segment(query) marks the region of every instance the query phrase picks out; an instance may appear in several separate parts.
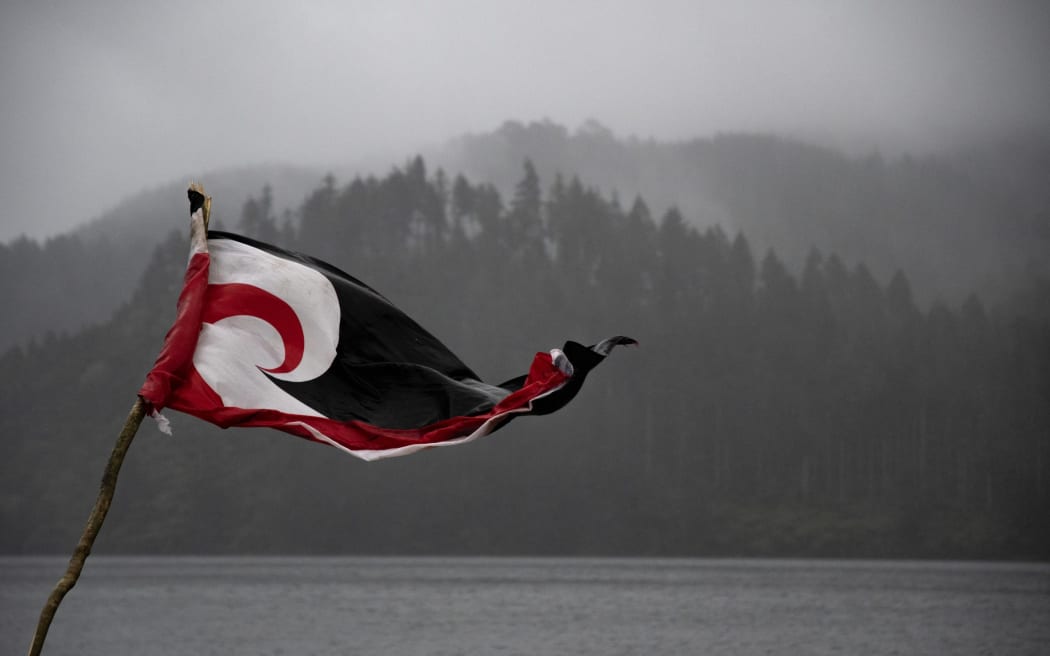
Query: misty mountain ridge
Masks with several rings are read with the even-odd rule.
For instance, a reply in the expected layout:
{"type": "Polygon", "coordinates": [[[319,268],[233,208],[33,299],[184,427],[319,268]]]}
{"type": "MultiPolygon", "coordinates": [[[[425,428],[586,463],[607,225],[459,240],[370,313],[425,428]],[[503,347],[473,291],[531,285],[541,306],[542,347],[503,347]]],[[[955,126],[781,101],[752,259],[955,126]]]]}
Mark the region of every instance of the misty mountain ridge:
{"type": "MultiPolygon", "coordinates": [[[[0,350],[50,332],[76,331],[90,324],[107,320],[119,304],[128,300],[156,247],[173,231],[183,232],[188,178],[134,193],[73,231],[41,241],[20,237],[0,246],[0,298],[6,307],[18,309],[0,316],[0,350]]],[[[245,202],[268,184],[271,188],[276,214],[286,219],[318,182],[322,173],[307,168],[268,165],[217,171],[206,176],[209,193],[213,194],[215,225],[236,225],[245,202]]],[[[98,198],[103,198],[108,190],[99,190],[98,198]]]]}
{"type": "Polygon", "coordinates": [[[495,185],[504,195],[511,193],[524,158],[533,162],[542,180],[553,180],[556,175],[575,176],[624,202],[643,197],[657,215],[674,206],[698,228],[718,224],[731,233],[743,231],[758,252],[772,248],[798,273],[812,249],[837,254],[848,262],[864,262],[880,280],[888,281],[897,269],[907,272],[921,301],[959,302],[973,291],[994,302],[1028,284],[1032,278],[1050,276],[1050,152],[1050,137],[1035,135],[985,141],[939,154],[885,158],[877,153],[852,157],[830,148],[771,134],[724,134],[678,142],[619,138],[597,121],[588,121],[575,132],[550,121],[523,123],[510,120],[492,132],[464,135],[427,155],[434,164],[495,185]]]}
{"type": "Polygon", "coordinates": [[[223,169],[196,176],[188,176],[137,192],[69,233],[80,238],[88,244],[98,240],[105,240],[116,234],[135,240],[151,235],[155,245],[173,228],[183,228],[174,221],[174,216],[185,215],[185,200],[186,188],[191,180],[206,180],[209,192],[213,197],[213,216],[220,221],[235,223],[246,200],[268,184],[271,188],[275,212],[279,218],[295,210],[324,174],[323,169],[279,164],[264,164],[223,169]]]}
{"type": "MultiPolygon", "coordinates": [[[[814,248],[825,254],[835,253],[847,263],[865,263],[878,280],[888,281],[897,269],[907,273],[920,303],[940,298],[957,304],[974,291],[993,304],[1025,288],[1033,278],[1050,275],[1050,190],[1039,182],[1050,178],[1050,143],[1034,139],[986,143],[940,157],[885,159],[879,156],[850,157],[831,149],[771,135],[728,134],[674,143],[618,137],[594,120],[574,132],[548,121],[525,124],[509,121],[493,132],[464,135],[425,152],[431,168],[493,184],[504,198],[511,198],[525,159],[532,161],[543,184],[549,185],[559,177],[576,177],[619,204],[643,197],[656,216],[677,207],[688,223],[701,228],[716,225],[746,235],[757,253],[772,248],[796,274],[814,248]]],[[[21,238],[0,246],[0,270],[12,271],[0,283],[0,299],[19,310],[0,319],[0,349],[52,331],[70,331],[107,318],[130,294],[154,247],[173,229],[179,229],[187,180],[180,179],[135,194],[73,231],[42,242],[21,238]]],[[[322,178],[322,169],[269,165],[219,171],[201,178],[215,201],[216,225],[236,228],[244,202],[268,185],[278,218],[295,225],[298,205],[322,178]]],[[[335,171],[340,174],[362,171],[360,165],[335,171]]],[[[373,160],[372,170],[385,166],[373,160]]]]}

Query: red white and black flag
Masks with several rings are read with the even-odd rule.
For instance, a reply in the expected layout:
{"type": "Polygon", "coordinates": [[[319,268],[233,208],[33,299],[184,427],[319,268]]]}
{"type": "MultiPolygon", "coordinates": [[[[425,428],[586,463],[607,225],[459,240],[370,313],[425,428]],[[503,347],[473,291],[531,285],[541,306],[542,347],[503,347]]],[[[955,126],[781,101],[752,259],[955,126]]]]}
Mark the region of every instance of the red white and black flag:
{"type": "Polygon", "coordinates": [[[266,426],[337,447],[366,460],[408,454],[428,447],[466,442],[491,433],[518,415],[551,413],[574,398],[589,371],[599,364],[616,345],[635,344],[633,339],[616,336],[589,347],[569,341],[562,348],[536,354],[528,373],[498,385],[486,384],[442,343],[371,287],[323,261],[230,233],[205,230],[202,212],[203,196],[191,190],[192,250],[176,318],[154,367],[139,393],[155,414],[167,406],[222,426],[266,426]]]}

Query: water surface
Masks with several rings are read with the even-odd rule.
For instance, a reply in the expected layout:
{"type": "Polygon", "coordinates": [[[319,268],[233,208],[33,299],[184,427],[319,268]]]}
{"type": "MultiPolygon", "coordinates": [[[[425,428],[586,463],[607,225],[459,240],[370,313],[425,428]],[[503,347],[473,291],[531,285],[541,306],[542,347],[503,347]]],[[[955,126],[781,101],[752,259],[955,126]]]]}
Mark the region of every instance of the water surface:
{"type": "MultiPolygon", "coordinates": [[[[401,558],[93,557],[59,610],[43,652],[49,656],[101,654],[147,656],[200,655],[509,655],[860,654],[1050,655],[1050,565],[923,562],[733,560],[401,558]]],[[[0,558],[0,655],[26,653],[41,605],[66,566],[65,558],[0,558]]]]}

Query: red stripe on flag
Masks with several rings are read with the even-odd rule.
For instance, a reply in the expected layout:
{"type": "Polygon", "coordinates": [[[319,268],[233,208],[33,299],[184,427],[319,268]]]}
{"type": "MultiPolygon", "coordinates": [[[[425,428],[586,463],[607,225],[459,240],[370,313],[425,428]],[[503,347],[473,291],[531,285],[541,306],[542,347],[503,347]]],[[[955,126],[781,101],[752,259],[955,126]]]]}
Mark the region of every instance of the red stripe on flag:
{"type": "Polygon", "coordinates": [[[150,406],[150,411],[159,411],[165,407],[174,389],[178,389],[193,370],[192,361],[200,332],[202,312],[207,289],[210,260],[208,252],[192,254],[184,279],[184,285],[178,300],[176,319],[166,335],[163,345],[152,370],[148,374],[139,394],[150,406]]]}
{"type": "Polygon", "coordinates": [[[274,410],[230,407],[224,405],[219,397],[195,371],[188,378],[172,397],[169,407],[193,415],[222,427],[271,427],[313,441],[319,441],[303,425],[308,426],[350,451],[382,451],[417,445],[432,445],[471,435],[487,421],[499,416],[527,412],[533,400],[559,388],[571,378],[554,365],[551,354],[542,352],[535,355],[527,381],[523,387],[509,395],[491,410],[477,415],[452,417],[423,427],[408,429],[390,429],[358,421],[340,421],[321,417],[294,415],[274,410]]]}

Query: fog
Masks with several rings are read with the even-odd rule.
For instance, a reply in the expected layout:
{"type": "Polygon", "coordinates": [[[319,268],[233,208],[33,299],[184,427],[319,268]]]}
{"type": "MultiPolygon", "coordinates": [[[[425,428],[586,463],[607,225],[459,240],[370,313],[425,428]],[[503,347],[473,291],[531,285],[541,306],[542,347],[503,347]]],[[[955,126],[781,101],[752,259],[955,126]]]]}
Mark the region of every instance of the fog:
{"type": "Polygon", "coordinates": [[[1049,10],[1044,3],[911,2],[657,2],[382,2],[222,3],[6,2],[0,10],[0,241],[22,234],[40,238],[59,233],[96,215],[138,189],[230,166],[268,162],[336,166],[403,160],[421,147],[472,131],[493,129],[504,121],[550,119],[573,127],[593,117],[621,136],[675,140],[728,131],[770,131],[853,151],[923,152],[1022,130],[1046,129],[1049,10]]]}
{"type": "MultiPolygon", "coordinates": [[[[368,465],[276,431],[226,431],[172,409],[175,439],[141,437],[122,474],[120,499],[98,545],[101,552],[137,554],[293,554],[713,556],[1050,560],[1050,358],[1050,138],[1046,4],[929,1],[921,3],[554,3],[378,2],[162,6],[158,3],[6,3],[0,20],[0,334],[0,451],[0,555],[62,553],[75,542],[85,509],[112,439],[174,320],[186,263],[186,182],[200,179],[215,198],[212,226],[320,259],[365,281],[428,331],[405,348],[447,353],[466,386],[520,379],[535,353],[626,334],[643,346],[618,350],[563,412],[514,422],[491,439],[368,465]]],[[[408,381],[429,380],[426,368],[395,353],[377,372],[409,370],[404,393],[392,373],[365,392],[296,401],[330,421],[371,420],[356,411],[393,386],[392,425],[422,430],[440,420],[410,413],[408,381]]],[[[342,345],[371,343],[376,325],[359,306],[341,303],[337,359],[310,386],[359,377],[342,345]]],[[[265,323],[269,313],[247,302],[241,311],[265,323]]],[[[468,413],[488,406],[463,393],[468,413]]]]}

